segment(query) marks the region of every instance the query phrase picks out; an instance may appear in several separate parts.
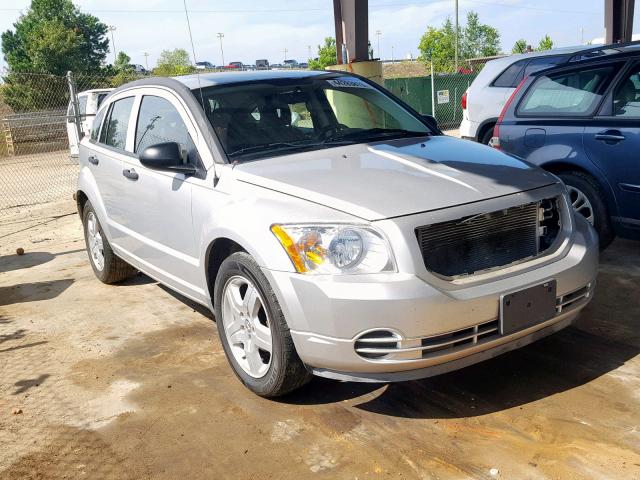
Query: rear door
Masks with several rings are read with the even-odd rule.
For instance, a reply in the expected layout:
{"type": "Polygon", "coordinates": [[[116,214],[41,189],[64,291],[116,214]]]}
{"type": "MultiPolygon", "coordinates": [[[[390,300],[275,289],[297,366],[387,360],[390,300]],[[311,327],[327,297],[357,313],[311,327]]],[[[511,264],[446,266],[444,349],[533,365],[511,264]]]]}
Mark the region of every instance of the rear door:
{"type": "Polygon", "coordinates": [[[636,62],[619,78],[604,104],[600,115],[584,130],[584,143],[588,156],[604,174],[614,193],[618,209],[619,221],[640,226],[640,62],[636,62]]]}

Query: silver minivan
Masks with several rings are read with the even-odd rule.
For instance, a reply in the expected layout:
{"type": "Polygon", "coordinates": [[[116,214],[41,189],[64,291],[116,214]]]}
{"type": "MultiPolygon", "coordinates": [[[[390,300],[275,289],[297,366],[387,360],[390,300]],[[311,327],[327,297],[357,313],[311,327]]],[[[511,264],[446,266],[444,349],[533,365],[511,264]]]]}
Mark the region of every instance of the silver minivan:
{"type": "Polygon", "coordinates": [[[224,350],[236,375],[249,389],[262,396],[283,395],[306,383],[313,374],[343,380],[384,382],[422,378],[459,368],[505,353],[568,326],[592,297],[598,258],[597,238],[589,223],[573,213],[563,184],[554,175],[493,149],[442,135],[432,118],[422,116],[369,80],[346,73],[301,71],[262,71],[195,75],[175,79],[149,78],[126,84],[109,95],[99,110],[90,135],[81,141],[77,200],[92,269],[101,281],[112,284],[140,271],[213,311],[224,350]]]}

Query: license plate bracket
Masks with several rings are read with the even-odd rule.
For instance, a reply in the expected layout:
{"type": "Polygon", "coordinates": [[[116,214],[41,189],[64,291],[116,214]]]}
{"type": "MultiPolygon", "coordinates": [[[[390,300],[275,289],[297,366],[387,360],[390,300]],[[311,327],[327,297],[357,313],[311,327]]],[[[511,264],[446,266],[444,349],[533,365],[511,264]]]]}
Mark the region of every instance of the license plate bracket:
{"type": "Polygon", "coordinates": [[[500,327],[502,335],[508,335],[543,322],[553,317],[556,313],[556,280],[550,280],[541,284],[511,293],[502,295],[500,305],[500,327]]]}

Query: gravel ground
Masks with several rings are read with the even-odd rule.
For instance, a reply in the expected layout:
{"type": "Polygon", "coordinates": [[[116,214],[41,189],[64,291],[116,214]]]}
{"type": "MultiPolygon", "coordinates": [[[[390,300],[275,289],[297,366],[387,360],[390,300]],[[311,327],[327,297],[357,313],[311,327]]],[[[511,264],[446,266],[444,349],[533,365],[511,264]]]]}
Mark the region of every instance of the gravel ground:
{"type": "Polygon", "coordinates": [[[95,279],[87,259],[74,202],[65,201],[15,209],[0,220],[0,447],[0,479],[119,478],[297,479],[304,478],[493,479],[640,479],[640,337],[639,320],[640,250],[637,243],[618,241],[603,255],[596,297],[575,326],[520,350],[460,371],[426,380],[386,385],[346,383],[317,379],[295,394],[275,402],[258,398],[242,387],[228,366],[217,337],[215,320],[209,312],[141,275],[117,286],[105,286],[95,279]],[[25,248],[24,256],[14,254],[17,247],[25,248]]]}

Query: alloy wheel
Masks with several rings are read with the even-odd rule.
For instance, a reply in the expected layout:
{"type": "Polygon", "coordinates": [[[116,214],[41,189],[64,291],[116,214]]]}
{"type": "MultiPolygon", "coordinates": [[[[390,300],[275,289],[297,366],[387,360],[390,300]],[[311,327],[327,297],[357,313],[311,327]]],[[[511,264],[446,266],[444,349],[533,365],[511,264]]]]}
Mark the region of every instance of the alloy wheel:
{"type": "Polygon", "coordinates": [[[580,214],[585,217],[590,224],[594,226],[594,213],[592,205],[587,196],[583,192],[571,185],[566,185],[569,195],[570,200],[573,208],[575,212],[580,214]]]}
{"type": "Polygon", "coordinates": [[[91,256],[93,263],[97,270],[102,271],[104,267],[104,253],[103,240],[99,228],[97,218],[93,212],[89,212],[87,216],[87,237],[90,256],[91,256]]]}
{"type": "Polygon", "coordinates": [[[271,363],[273,345],[269,317],[262,298],[255,285],[245,277],[237,275],[232,277],[226,282],[222,296],[222,325],[229,347],[234,358],[241,368],[251,377],[260,378],[266,374],[271,363]]]}

